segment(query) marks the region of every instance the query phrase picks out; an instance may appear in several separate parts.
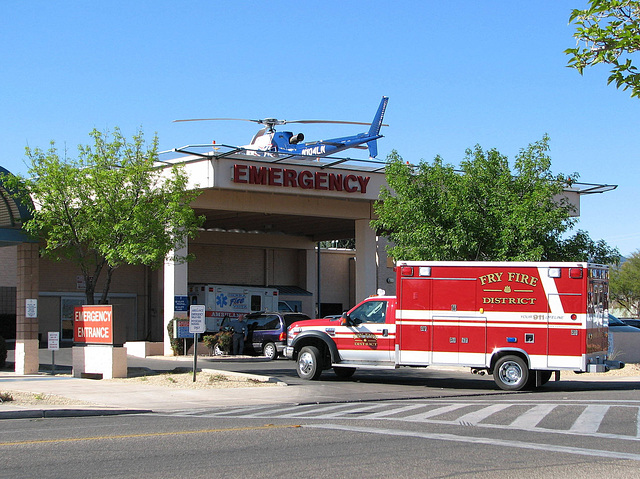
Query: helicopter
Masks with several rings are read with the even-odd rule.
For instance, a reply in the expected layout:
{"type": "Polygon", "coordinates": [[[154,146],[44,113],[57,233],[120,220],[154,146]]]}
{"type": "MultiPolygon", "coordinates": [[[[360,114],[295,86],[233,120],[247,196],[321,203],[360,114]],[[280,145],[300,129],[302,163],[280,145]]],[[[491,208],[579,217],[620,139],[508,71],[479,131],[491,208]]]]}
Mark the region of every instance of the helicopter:
{"type": "Polygon", "coordinates": [[[264,125],[264,127],[255,134],[250,143],[242,148],[251,154],[267,154],[271,155],[284,154],[296,156],[325,157],[350,148],[368,148],[370,157],[374,158],[378,155],[377,144],[377,139],[382,138],[380,132],[381,126],[389,126],[382,123],[388,101],[388,97],[383,96],[376,113],[371,123],[346,121],[318,120],[294,120],[290,121],[271,118],[257,120],[253,119],[227,118],[209,118],[174,120],[174,122],[199,121],[225,121],[229,120],[248,121],[264,125]],[[304,142],[304,133],[295,134],[290,131],[276,131],[275,127],[291,123],[300,123],[304,124],[321,123],[369,125],[369,130],[355,135],[312,142],[304,142]]]}

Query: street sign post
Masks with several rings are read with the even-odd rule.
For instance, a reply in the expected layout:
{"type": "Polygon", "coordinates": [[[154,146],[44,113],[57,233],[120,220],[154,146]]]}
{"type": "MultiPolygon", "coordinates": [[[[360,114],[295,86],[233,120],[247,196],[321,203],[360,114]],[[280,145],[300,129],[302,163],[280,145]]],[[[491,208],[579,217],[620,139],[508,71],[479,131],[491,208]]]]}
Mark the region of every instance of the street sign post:
{"type": "Polygon", "coordinates": [[[197,359],[197,355],[198,333],[204,333],[206,329],[205,314],[205,305],[191,305],[189,311],[189,332],[194,334],[194,351],[193,374],[193,382],[196,382],[197,359]]]}
{"type": "Polygon", "coordinates": [[[55,331],[56,332],[48,332],[48,349],[51,350],[52,356],[52,363],[51,374],[55,376],[55,351],[59,349],[59,332],[55,331]]]}

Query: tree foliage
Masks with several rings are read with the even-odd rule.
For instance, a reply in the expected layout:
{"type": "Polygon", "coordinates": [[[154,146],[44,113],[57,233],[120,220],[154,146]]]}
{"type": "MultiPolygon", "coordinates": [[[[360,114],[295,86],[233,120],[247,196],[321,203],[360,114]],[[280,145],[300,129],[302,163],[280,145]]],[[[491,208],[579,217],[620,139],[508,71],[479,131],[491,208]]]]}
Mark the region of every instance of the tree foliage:
{"type": "Polygon", "coordinates": [[[634,253],[624,262],[619,266],[611,269],[610,274],[610,299],[628,312],[630,316],[636,318],[640,317],[640,250],[634,253]]]}
{"type": "Polygon", "coordinates": [[[570,16],[570,23],[574,23],[576,27],[574,36],[577,40],[577,48],[570,48],[564,51],[570,56],[569,66],[576,69],[582,74],[585,68],[601,63],[611,65],[610,75],[608,79],[608,84],[615,83],[616,87],[624,90],[631,89],[631,97],[640,97],[640,74],[632,62],[631,55],[640,49],[640,2],[631,0],[590,0],[588,9],[580,10],[573,10],[570,16]]]}
{"type": "MultiPolygon", "coordinates": [[[[33,202],[32,217],[22,227],[31,235],[42,240],[42,253],[55,260],[65,258],[77,263],[84,277],[87,304],[93,304],[95,289],[102,272],[106,274],[100,303],[106,302],[113,272],[124,264],[160,267],[170,253],[184,246],[188,237],[193,237],[202,220],[196,217],[189,204],[199,193],[187,189],[187,176],[181,168],[176,166],[169,168],[157,166],[157,136],[148,147],[141,131],[137,132],[129,142],[117,127],[112,134],[92,130],[93,145],[79,145],[77,159],[62,158],[52,141],[47,151],[27,148],[26,155],[30,161],[28,178],[16,177],[4,179],[33,202]]],[[[188,258],[174,257],[178,262],[188,258]]]]}
{"type": "Polygon", "coordinates": [[[459,171],[438,157],[431,164],[422,161],[415,167],[405,163],[395,151],[389,155],[386,172],[389,188],[383,188],[379,200],[374,207],[378,217],[371,225],[393,242],[388,254],[397,259],[408,260],[516,260],[524,261],[595,260],[615,259],[617,252],[602,242],[595,243],[581,230],[569,239],[564,239],[565,233],[572,229],[577,220],[572,215],[574,208],[562,194],[565,187],[573,180],[563,175],[553,175],[550,170],[551,161],[548,155],[548,139],[546,135],[542,140],[522,149],[515,159],[513,173],[506,157],[494,149],[485,151],[479,146],[468,151],[459,171]]]}

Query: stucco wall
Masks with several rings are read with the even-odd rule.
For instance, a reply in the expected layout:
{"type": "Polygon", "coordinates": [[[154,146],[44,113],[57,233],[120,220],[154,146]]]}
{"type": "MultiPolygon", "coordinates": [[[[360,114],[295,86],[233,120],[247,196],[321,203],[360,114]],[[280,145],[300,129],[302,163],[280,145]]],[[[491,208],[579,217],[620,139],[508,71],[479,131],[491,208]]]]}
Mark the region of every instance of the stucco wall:
{"type": "Polygon", "coordinates": [[[0,247],[0,287],[16,287],[17,262],[17,246],[7,246],[5,247],[0,247]]]}

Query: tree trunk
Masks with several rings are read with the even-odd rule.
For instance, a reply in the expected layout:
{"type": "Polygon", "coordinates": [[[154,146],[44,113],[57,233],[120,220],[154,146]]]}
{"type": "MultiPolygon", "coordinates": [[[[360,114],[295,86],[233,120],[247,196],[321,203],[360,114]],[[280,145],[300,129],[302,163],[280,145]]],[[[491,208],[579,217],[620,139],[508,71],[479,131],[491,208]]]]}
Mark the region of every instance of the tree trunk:
{"type": "Polygon", "coordinates": [[[109,266],[107,266],[107,276],[106,283],[103,289],[101,299],[100,298],[99,304],[107,304],[107,299],[110,288],[110,287],[112,276],[114,269],[109,266]]]}

